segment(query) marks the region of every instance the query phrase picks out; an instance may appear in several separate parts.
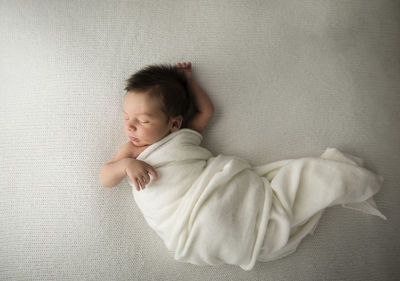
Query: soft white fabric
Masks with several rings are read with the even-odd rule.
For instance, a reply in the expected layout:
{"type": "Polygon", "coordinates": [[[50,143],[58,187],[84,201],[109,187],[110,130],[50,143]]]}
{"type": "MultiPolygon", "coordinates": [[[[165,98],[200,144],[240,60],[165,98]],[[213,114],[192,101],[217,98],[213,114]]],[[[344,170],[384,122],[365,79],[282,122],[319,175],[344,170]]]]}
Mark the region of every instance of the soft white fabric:
{"type": "MultiPolygon", "coordinates": [[[[359,166],[362,162],[359,158],[346,155],[335,149],[328,148],[320,158],[304,158],[280,161],[254,168],[246,161],[234,156],[219,155],[215,157],[206,149],[200,146],[202,135],[190,129],[182,129],[169,135],[142,152],[137,159],[142,160],[156,168],[159,177],[157,181],[152,180],[146,188],[139,192],[133,187],[134,197],[147,222],[163,240],[167,248],[175,253],[176,260],[202,265],[235,264],[246,270],[251,270],[257,260],[266,261],[277,259],[293,252],[304,237],[313,231],[324,209],[337,204],[358,203],[351,208],[363,210],[368,213],[384,217],[373,205],[372,197],[381,187],[383,178],[359,166]]],[[[132,181],[128,178],[129,183],[134,187],[132,181]]]]}
{"type": "Polygon", "coordinates": [[[100,0],[92,1],[70,0],[13,0],[0,3],[0,280],[12,281],[141,280],[185,281],[326,280],[400,280],[400,168],[400,51],[399,1],[388,0],[370,1],[332,1],[310,0],[304,1],[160,0],[100,0]],[[215,106],[215,115],[204,134],[203,146],[215,154],[236,155],[256,165],[283,159],[320,155],[326,147],[334,147],[364,158],[367,167],[386,178],[382,190],[374,198],[388,221],[338,207],[328,208],[319,222],[313,237],[307,236],[293,255],[273,262],[259,263],[249,273],[236,266],[203,267],[176,262],[166,249],[162,241],[146,223],[133,199],[130,186],[124,179],[117,188],[102,188],[99,179],[100,167],[114,156],[118,147],[128,140],[124,133],[122,111],[125,79],[143,66],[154,63],[172,63],[191,60],[195,79],[207,93],[215,106]]]}

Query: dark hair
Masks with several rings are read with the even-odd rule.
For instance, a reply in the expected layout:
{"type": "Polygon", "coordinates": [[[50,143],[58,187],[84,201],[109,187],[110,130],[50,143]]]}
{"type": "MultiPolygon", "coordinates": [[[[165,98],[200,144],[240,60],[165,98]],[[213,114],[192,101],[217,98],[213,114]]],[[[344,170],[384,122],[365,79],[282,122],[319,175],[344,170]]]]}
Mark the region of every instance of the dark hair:
{"type": "Polygon", "coordinates": [[[165,64],[159,64],[157,65],[150,65],[145,67],[134,74],[130,78],[126,80],[127,83],[125,89],[127,92],[132,91],[149,94],[152,97],[156,97],[161,98],[162,105],[162,111],[166,114],[168,121],[171,118],[181,115],[183,118],[182,128],[186,125],[186,120],[190,117],[192,106],[192,102],[187,87],[187,80],[183,73],[179,72],[174,66],[165,64]]]}

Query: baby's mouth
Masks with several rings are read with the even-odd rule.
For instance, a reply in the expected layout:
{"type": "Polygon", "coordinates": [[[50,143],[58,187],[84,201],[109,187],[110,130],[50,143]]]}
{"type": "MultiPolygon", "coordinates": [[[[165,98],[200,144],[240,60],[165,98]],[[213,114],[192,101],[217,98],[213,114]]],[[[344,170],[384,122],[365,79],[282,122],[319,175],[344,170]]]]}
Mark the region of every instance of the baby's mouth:
{"type": "Polygon", "coordinates": [[[140,140],[134,137],[129,137],[131,141],[137,142],[140,140]]]}

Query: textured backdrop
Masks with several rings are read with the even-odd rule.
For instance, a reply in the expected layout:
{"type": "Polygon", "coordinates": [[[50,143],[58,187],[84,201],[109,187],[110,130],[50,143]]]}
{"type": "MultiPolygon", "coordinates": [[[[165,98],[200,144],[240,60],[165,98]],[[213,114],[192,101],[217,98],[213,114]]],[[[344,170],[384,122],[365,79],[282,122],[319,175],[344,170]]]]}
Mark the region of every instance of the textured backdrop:
{"type": "Polygon", "coordinates": [[[399,128],[400,96],[400,1],[211,1],[105,1],[0,1],[0,280],[11,280],[399,280],[400,226],[400,132],[399,128]],[[233,154],[246,159],[256,165],[283,159],[319,155],[327,147],[335,147],[365,159],[368,167],[385,178],[384,188],[375,199],[388,221],[337,207],[327,211],[314,235],[307,237],[294,254],[284,259],[269,263],[258,263],[252,272],[246,272],[235,266],[202,267],[176,262],[155,233],[148,227],[135,204],[126,180],[114,189],[101,188],[98,177],[101,165],[112,157],[118,147],[124,143],[122,107],[124,80],[141,67],[154,63],[174,63],[180,61],[192,61],[196,79],[208,93],[216,108],[215,118],[205,132],[203,145],[214,153],[233,154]]]}

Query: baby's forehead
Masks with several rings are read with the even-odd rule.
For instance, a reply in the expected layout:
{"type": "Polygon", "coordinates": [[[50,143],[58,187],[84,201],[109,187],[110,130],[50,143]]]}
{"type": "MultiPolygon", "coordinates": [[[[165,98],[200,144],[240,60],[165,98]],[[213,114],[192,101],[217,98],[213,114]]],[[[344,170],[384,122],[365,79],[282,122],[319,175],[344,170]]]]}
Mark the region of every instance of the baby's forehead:
{"type": "Polygon", "coordinates": [[[124,100],[124,106],[131,107],[135,106],[148,107],[153,107],[159,109],[162,104],[162,98],[158,97],[151,96],[145,93],[133,93],[129,92],[125,95],[124,100]]]}
{"type": "Polygon", "coordinates": [[[128,114],[139,115],[146,115],[150,117],[158,117],[165,114],[162,108],[162,104],[159,98],[151,97],[146,97],[145,94],[127,94],[124,99],[123,109],[124,113],[128,114]]]}

